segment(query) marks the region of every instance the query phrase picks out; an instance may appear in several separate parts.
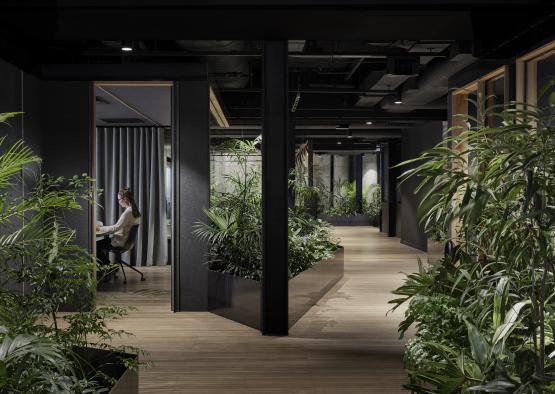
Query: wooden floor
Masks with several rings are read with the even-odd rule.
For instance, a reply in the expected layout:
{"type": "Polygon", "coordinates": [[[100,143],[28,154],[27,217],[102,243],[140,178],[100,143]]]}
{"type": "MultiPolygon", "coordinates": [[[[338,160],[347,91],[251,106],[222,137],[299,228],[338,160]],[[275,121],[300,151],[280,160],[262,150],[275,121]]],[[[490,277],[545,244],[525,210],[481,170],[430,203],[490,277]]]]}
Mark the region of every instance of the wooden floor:
{"type": "Polygon", "coordinates": [[[423,253],[399,243],[399,238],[387,238],[371,227],[340,227],[334,232],[345,248],[345,277],[291,329],[289,337],[263,337],[255,330],[209,313],[171,313],[170,308],[170,274],[167,267],[154,267],[145,269],[146,281],[141,283],[132,272],[128,274],[129,280],[125,288],[115,287],[111,290],[99,293],[99,302],[133,306],[138,308],[124,320],[112,323],[113,327],[132,331],[136,336],[124,341],[140,346],[149,352],[155,367],[140,371],[140,393],[398,393],[405,379],[402,362],[402,342],[398,340],[397,327],[404,311],[385,316],[389,308],[387,301],[392,298],[390,291],[400,284],[403,277],[400,272],[411,272],[417,268],[417,256],[426,257],[423,253]]]}

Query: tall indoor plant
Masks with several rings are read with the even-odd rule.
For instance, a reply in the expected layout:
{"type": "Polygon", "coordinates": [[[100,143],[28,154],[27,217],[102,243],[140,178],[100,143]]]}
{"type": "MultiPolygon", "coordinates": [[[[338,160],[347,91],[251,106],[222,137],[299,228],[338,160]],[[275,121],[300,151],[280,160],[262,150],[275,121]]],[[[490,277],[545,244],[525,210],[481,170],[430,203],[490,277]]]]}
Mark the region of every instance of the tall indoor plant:
{"type": "MultiPolygon", "coordinates": [[[[96,287],[95,258],[75,243],[75,231],[66,225],[65,217],[69,212],[81,209],[92,200],[91,179],[85,175],[68,178],[58,177],[54,178],[40,173],[40,160],[21,140],[9,145],[5,137],[0,139],[0,293],[0,392],[29,393],[78,393],[107,391],[113,383],[109,365],[115,362],[135,368],[139,365],[136,356],[126,352],[138,349],[110,345],[111,339],[127,333],[108,328],[108,320],[126,315],[126,309],[113,306],[95,307],[93,294],[96,287]],[[102,350],[109,350],[110,360],[106,361],[98,357],[102,350]],[[19,189],[23,181],[29,190],[23,197],[19,189]],[[77,311],[71,313],[61,313],[70,308],[77,311]]],[[[0,122],[4,123],[16,113],[0,114],[0,122]]]]}
{"type": "MultiPolygon", "coordinates": [[[[478,109],[479,117],[462,116],[468,128],[453,127],[449,132],[451,136],[419,157],[403,164],[416,163],[416,167],[402,174],[403,179],[414,176],[422,178],[418,191],[422,193],[421,217],[427,231],[443,242],[453,241],[456,246],[442,261],[408,276],[406,283],[393,293],[402,296],[392,302],[396,306],[409,301],[406,317],[399,328],[403,334],[411,324],[416,326],[416,335],[406,346],[405,359],[410,381],[407,387],[416,392],[476,392],[519,393],[552,391],[555,372],[553,334],[555,323],[555,281],[554,277],[555,243],[555,120],[553,114],[554,96],[551,92],[551,107],[542,108],[516,103],[506,106],[485,107],[488,98],[471,101],[478,109]]],[[[543,93],[549,94],[550,85],[543,93]]]]}
{"type": "MultiPolygon", "coordinates": [[[[228,189],[219,192],[212,190],[211,207],[205,211],[208,221],[197,223],[194,233],[201,239],[207,241],[209,248],[209,269],[230,274],[249,279],[260,280],[262,273],[262,252],[261,167],[248,164],[248,157],[259,154],[258,147],[260,140],[231,140],[220,147],[237,165],[237,170],[225,176],[228,189]]],[[[314,188],[307,188],[302,181],[296,182],[294,178],[289,185],[293,187],[299,203],[289,211],[289,274],[291,278],[322,260],[333,258],[338,244],[332,239],[330,226],[322,221],[311,217],[308,206],[314,188]]]]}

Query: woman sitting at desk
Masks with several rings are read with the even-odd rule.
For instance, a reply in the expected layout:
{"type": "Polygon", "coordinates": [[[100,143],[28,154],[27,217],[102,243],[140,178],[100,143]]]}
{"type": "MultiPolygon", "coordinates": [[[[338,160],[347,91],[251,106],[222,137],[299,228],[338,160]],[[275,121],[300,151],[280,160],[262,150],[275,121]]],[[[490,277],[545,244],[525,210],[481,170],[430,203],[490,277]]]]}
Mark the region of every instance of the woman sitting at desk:
{"type": "Polygon", "coordinates": [[[123,247],[127,240],[132,227],[140,222],[140,213],[134,200],[131,190],[128,188],[124,188],[119,191],[117,196],[119,205],[125,209],[116,224],[109,226],[96,226],[96,232],[104,235],[113,234],[111,238],[105,238],[97,242],[97,258],[104,264],[109,264],[109,256],[108,252],[111,247],[123,247]]]}

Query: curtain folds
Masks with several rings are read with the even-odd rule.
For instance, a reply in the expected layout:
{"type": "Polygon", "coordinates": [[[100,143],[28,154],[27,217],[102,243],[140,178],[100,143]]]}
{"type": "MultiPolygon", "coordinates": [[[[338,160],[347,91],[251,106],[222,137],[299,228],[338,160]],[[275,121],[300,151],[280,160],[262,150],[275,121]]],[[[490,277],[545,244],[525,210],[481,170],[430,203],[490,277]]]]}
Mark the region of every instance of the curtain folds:
{"type": "Polygon", "coordinates": [[[117,192],[124,187],[130,187],[141,214],[141,222],[134,252],[136,257],[130,260],[138,266],[165,265],[167,261],[166,189],[165,180],[164,129],[157,127],[96,127],[96,173],[97,187],[103,190],[98,200],[100,206],[97,210],[97,219],[106,224],[112,224],[117,221],[122,212],[117,200],[117,192]]]}

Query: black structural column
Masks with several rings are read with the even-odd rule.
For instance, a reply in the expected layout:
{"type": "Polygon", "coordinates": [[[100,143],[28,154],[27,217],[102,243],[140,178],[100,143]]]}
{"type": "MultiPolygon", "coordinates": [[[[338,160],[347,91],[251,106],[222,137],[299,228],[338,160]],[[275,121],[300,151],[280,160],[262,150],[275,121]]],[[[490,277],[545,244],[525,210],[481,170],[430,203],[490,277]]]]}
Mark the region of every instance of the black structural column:
{"type": "Polygon", "coordinates": [[[262,300],[262,334],[267,335],[288,335],[288,236],[287,175],[288,125],[288,116],[287,41],[264,41],[263,70],[264,89],[263,98],[263,130],[262,153],[262,202],[263,218],[262,222],[263,256],[262,300]]]}
{"type": "Polygon", "coordinates": [[[330,190],[330,197],[329,206],[333,208],[334,197],[333,199],[334,191],[334,176],[335,178],[334,171],[334,155],[330,153],[330,180],[329,184],[330,190]]]}
{"type": "Polygon", "coordinates": [[[348,155],[348,179],[349,183],[351,183],[355,181],[355,165],[354,161],[355,157],[354,155],[348,155]]]}
{"type": "MultiPolygon", "coordinates": [[[[377,148],[376,156],[377,172],[378,184],[380,185],[381,191],[380,201],[383,208],[384,197],[384,192],[383,169],[383,159],[382,161],[383,153],[383,149],[382,144],[378,143],[377,148]]],[[[383,232],[382,215],[383,217],[383,209],[381,211],[380,209],[379,228],[380,232],[383,232]]]]}
{"type": "MultiPolygon", "coordinates": [[[[311,138],[308,142],[308,186],[313,188],[314,184],[314,158],[313,145],[313,141],[311,138]]],[[[310,215],[315,218],[317,217],[317,206],[318,202],[316,196],[312,195],[310,199],[310,215]]]]}
{"type": "Polygon", "coordinates": [[[382,220],[381,231],[385,232],[388,236],[392,237],[396,235],[397,213],[397,179],[400,174],[399,168],[391,168],[399,163],[401,159],[400,152],[400,143],[396,140],[389,140],[387,143],[382,145],[385,148],[382,153],[382,157],[383,191],[384,201],[382,205],[382,220]]]}
{"type": "Polygon", "coordinates": [[[358,153],[355,157],[355,189],[356,213],[362,213],[362,191],[363,187],[362,183],[363,175],[363,155],[358,153]]]}
{"type": "MultiPolygon", "coordinates": [[[[292,169],[293,170],[296,166],[296,151],[295,138],[296,130],[295,125],[294,114],[290,114],[288,133],[289,132],[288,146],[287,157],[287,165],[288,177],[292,169]]],[[[295,197],[293,187],[288,187],[288,204],[289,208],[294,208],[295,204],[295,197]]]]}
{"type": "Polygon", "coordinates": [[[204,220],[203,209],[209,207],[209,86],[206,80],[200,81],[179,81],[174,83],[173,105],[174,109],[173,145],[175,158],[173,162],[174,183],[173,206],[173,223],[172,245],[174,249],[173,282],[173,293],[172,306],[174,311],[201,311],[207,309],[207,271],[204,263],[206,259],[206,245],[192,234],[194,222],[204,220]]]}

